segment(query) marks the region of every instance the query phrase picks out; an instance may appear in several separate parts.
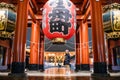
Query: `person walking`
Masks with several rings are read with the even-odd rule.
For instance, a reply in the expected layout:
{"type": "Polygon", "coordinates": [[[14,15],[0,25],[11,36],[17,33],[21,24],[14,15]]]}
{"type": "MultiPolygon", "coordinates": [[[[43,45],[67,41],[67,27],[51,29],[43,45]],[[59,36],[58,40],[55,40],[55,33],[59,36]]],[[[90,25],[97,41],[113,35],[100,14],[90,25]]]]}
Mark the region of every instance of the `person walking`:
{"type": "Polygon", "coordinates": [[[65,56],[64,63],[66,70],[66,74],[70,74],[70,56],[68,48],[66,51],[65,49],[65,56]]]}

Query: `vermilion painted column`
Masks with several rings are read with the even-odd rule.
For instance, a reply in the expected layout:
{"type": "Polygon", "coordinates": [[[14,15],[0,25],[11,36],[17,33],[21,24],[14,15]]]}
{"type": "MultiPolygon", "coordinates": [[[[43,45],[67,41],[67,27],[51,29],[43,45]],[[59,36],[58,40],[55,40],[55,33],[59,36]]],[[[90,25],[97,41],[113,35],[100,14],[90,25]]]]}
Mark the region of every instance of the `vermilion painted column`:
{"type": "Polygon", "coordinates": [[[112,70],[113,71],[117,71],[115,70],[119,71],[120,69],[119,68],[119,64],[118,66],[117,59],[120,57],[118,55],[120,50],[119,45],[120,47],[120,40],[118,39],[110,39],[109,42],[110,45],[109,45],[111,52],[109,52],[110,55],[110,53],[112,54],[108,57],[110,58],[109,61],[110,68],[109,71],[112,70]],[[111,59],[111,60],[110,61],[110,59],[111,59]],[[117,69],[117,67],[118,67],[118,68],[117,69]]]}
{"type": "Polygon", "coordinates": [[[12,58],[11,50],[12,48],[12,41],[11,40],[7,40],[5,41],[1,41],[1,46],[3,46],[3,51],[5,52],[4,55],[3,61],[3,65],[8,67],[8,69],[9,71],[12,63],[11,61],[13,60],[11,60],[12,58]]]}
{"type": "Polygon", "coordinates": [[[7,65],[9,70],[11,69],[12,59],[12,51],[11,53],[12,49],[13,48],[8,48],[8,59],[7,63],[8,61],[7,65]]]}
{"type": "Polygon", "coordinates": [[[82,57],[83,47],[82,43],[83,45],[83,39],[82,41],[83,36],[82,29],[82,21],[80,22],[79,33],[79,37],[80,47],[79,51],[80,49],[80,71],[81,69],[82,57]]]}
{"type": "Polygon", "coordinates": [[[109,71],[112,70],[112,66],[116,65],[114,63],[114,58],[113,53],[114,55],[113,50],[114,46],[115,48],[115,44],[116,44],[114,40],[110,39],[108,39],[108,67],[109,71]]]}
{"type": "Polygon", "coordinates": [[[39,60],[39,67],[40,71],[44,71],[44,36],[41,32],[40,34],[40,47],[39,60]]]}
{"type": "Polygon", "coordinates": [[[76,29],[76,69],[74,70],[79,71],[80,69],[80,49],[79,36],[79,30],[77,31],[76,29]]]}
{"type": "Polygon", "coordinates": [[[40,39],[39,43],[40,41],[39,48],[39,69],[40,71],[42,67],[41,56],[41,43],[42,45],[41,40],[41,27],[40,30],[40,39]]]}
{"type": "Polygon", "coordinates": [[[104,36],[103,26],[102,17],[102,9],[101,0],[90,0],[91,10],[92,27],[92,41],[93,51],[94,61],[93,65],[94,67],[94,71],[93,76],[96,75],[101,75],[105,76],[106,75],[107,77],[107,69],[106,60],[105,51],[104,36]]]}
{"type": "Polygon", "coordinates": [[[31,37],[30,50],[30,57],[29,70],[38,70],[39,68],[39,64],[38,66],[39,62],[39,48],[40,34],[40,28],[39,23],[37,20],[36,23],[32,23],[31,32],[31,37]]]}
{"type": "Polygon", "coordinates": [[[113,48],[112,47],[113,53],[112,52],[113,64],[114,69],[116,65],[117,66],[118,66],[117,63],[117,56],[118,58],[117,54],[119,53],[119,48],[118,48],[120,45],[119,39],[115,40],[114,39],[114,44],[115,44],[113,48]]]}
{"type": "Polygon", "coordinates": [[[25,50],[26,36],[27,25],[28,11],[29,0],[18,0],[17,11],[17,19],[16,24],[15,37],[14,42],[13,53],[13,57],[12,68],[11,73],[16,74],[17,73],[21,73],[19,74],[24,73],[25,65],[25,54],[26,54],[25,50]]]}
{"type": "Polygon", "coordinates": [[[80,70],[84,70],[89,71],[90,70],[89,61],[89,44],[88,40],[89,42],[88,37],[88,27],[87,20],[86,22],[82,22],[82,27],[81,25],[82,29],[81,27],[82,37],[82,48],[81,59],[82,57],[81,62],[81,66],[80,64],[81,68],[80,70]]]}
{"type": "Polygon", "coordinates": [[[10,47],[8,49],[8,62],[7,60],[8,64],[7,62],[8,70],[11,70],[12,60],[13,56],[12,55],[12,50],[13,44],[13,40],[9,40],[9,45],[10,47]]]}
{"type": "Polygon", "coordinates": [[[117,44],[117,46],[120,46],[120,39],[118,39],[117,44]]]}
{"type": "Polygon", "coordinates": [[[4,59],[3,62],[4,60],[3,65],[6,66],[7,66],[8,60],[8,56],[9,52],[8,54],[8,48],[5,49],[4,59]]]}

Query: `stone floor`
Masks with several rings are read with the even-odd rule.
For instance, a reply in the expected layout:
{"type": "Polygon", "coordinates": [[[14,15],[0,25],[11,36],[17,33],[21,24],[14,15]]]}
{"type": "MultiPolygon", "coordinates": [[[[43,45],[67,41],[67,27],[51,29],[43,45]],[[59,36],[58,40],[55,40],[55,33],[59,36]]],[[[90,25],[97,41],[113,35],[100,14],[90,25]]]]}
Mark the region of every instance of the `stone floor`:
{"type": "Polygon", "coordinates": [[[16,77],[12,77],[7,75],[11,72],[0,72],[0,80],[120,80],[120,72],[114,73],[110,73],[110,77],[103,77],[99,76],[95,77],[91,77],[92,72],[88,71],[81,71],[77,72],[71,71],[70,74],[66,74],[66,69],[64,68],[48,68],[50,69],[46,69],[44,72],[36,71],[27,71],[25,72],[27,75],[23,77],[18,76],[16,77]]]}

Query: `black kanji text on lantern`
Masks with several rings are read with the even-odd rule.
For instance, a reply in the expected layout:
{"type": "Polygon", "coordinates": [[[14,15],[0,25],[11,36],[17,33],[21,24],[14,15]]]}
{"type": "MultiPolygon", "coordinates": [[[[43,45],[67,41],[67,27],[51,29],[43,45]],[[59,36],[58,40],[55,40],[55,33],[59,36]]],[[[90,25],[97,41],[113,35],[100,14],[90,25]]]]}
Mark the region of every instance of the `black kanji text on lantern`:
{"type": "MultiPolygon", "coordinates": [[[[71,27],[70,18],[72,18],[72,15],[71,15],[69,10],[66,8],[65,7],[63,3],[63,0],[59,0],[56,4],[57,4],[49,14],[50,22],[49,20],[50,27],[50,31],[51,33],[56,32],[61,32],[65,35],[67,35],[70,27],[71,27]]],[[[70,8],[70,3],[69,6],[70,8]]]]}

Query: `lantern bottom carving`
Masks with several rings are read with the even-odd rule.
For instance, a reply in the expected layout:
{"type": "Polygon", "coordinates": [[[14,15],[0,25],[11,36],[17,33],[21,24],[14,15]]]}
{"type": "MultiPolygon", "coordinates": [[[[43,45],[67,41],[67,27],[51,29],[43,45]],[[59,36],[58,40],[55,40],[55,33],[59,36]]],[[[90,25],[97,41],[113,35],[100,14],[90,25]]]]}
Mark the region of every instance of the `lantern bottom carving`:
{"type": "Polygon", "coordinates": [[[120,32],[112,32],[110,33],[106,33],[106,38],[109,39],[119,39],[120,37],[120,32]]]}
{"type": "Polygon", "coordinates": [[[63,38],[54,38],[53,40],[52,38],[52,43],[55,44],[65,44],[66,40],[63,38]]]}

